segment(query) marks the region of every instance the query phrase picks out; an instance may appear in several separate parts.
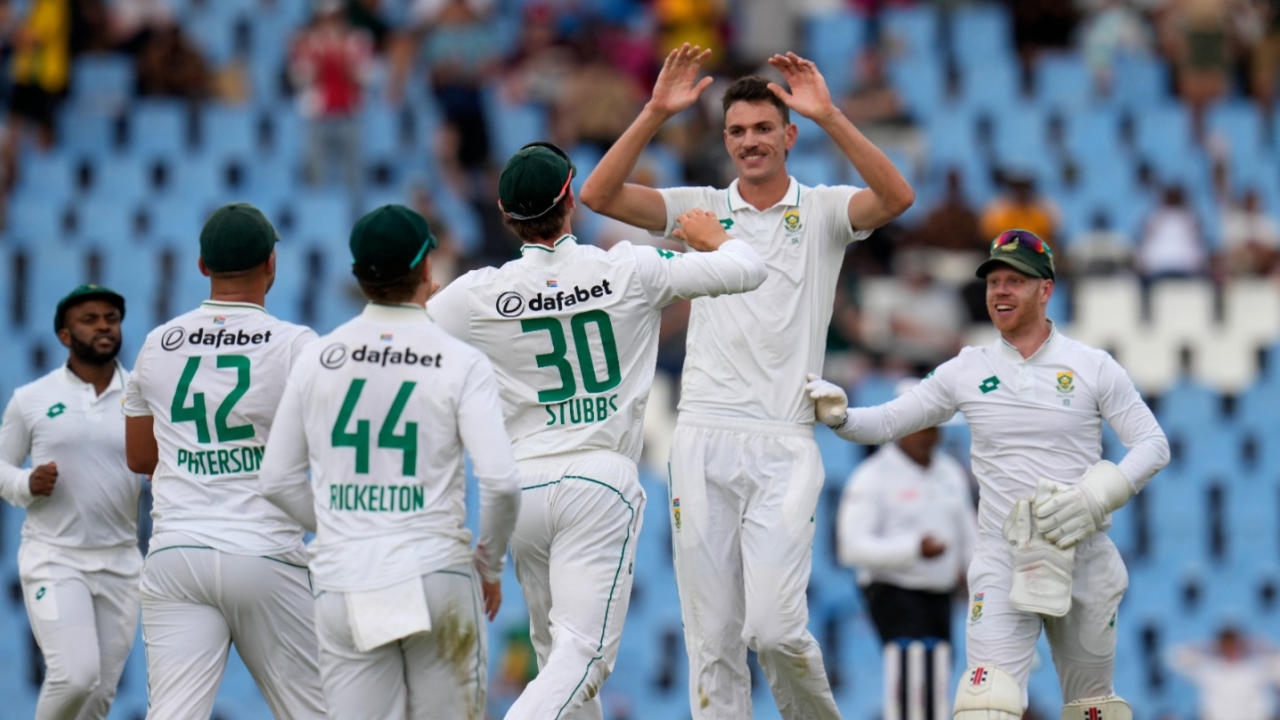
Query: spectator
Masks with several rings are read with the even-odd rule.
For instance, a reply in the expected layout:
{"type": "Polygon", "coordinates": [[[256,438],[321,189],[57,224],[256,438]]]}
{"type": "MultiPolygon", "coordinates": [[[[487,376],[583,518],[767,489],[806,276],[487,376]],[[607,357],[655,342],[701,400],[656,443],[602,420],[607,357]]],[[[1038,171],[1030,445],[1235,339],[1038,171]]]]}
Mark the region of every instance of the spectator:
{"type": "Polygon", "coordinates": [[[308,119],[306,156],[304,164],[307,183],[314,185],[327,184],[334,169],[339,171],[354,201],[360,195],[363,174],[359,144],[360,133],[359,120],[363,89],[371,68],[372,44],[369,34],[348,24],[341,0],[325,0],[319,4],[313,21],[294,40],[289,63],[290,76],[298,90],[302,114],[308,119]]]}
{"type": "Polygon", "coordinates": [[[889,81],[885,73],[884,60],[879,47],[869,46],[858,57],[858,80],[842,102],[842,109],[859,130],[879,147],[897,147],[907,153],[913,164],[919,163],[923,155],[923,140],[911,114],[907,109],[898,91],[889,81]]]}
{"type": "MultiPolygon", "coordinates": [[[[501,61],[501,39],[492,16],[493,0],[417,0],[411,8],[411,28],[395,54],[390,92],[393,102],[403,97],[407,78],[416,54],[421,54],[430,78],[430,86],[448,129],[456,134],[456,142],[448,145],[455,155],[443,161],[456,163],[466,172],[487,169],[490,158],[490,142],[487,116],[482,93],[488,78],[494,77],[501,61]]],[[[468,195],[479,196],[478,191],[468,195]]]]}
{"type": "Polygon", "coordinates": [[[1238,629],[1229,625],[1222,628],[1213,643],[1201,646],[1185,645],[1175,648],[1169,660],[1169,666],[1196,686],[1200,694],[1198,719],[1203,720],[1272,720],[1276,714],[1276,691],[1280,684],[1280,655],[1274,647],[1262,640],[1244,637],[1238,629]]]}
{"type": "MultiPolygon", "coordinates": [[[[68,0],[31,0],[25,17],[18,26],[12,37],[13,52],[9,67],[11,82],[7,97],[9,111],[0,150],[0,181],[3,191],[0,195],[6,198],[17,180],[18,158],[23,136],[34,128],[38,146],[44,150],[52,147],[55,140],[55,122],[58,109],[66,93],[70,76],[72,9],[68,0]]],[[[5,216],[5,203],[0,202],[0,217],[5,216]]]]}
{"type": "Polygon", "coordinates": [[[1063,275],[1091,276],[1112,274],[1132,268],[1132,240],[1113,227],[1109,214],[1104,210],[1095,210],[1091,216],[1089,227],[1082,231],[1072,239],[1058,272],[1063,275]]]}
{"type": "Polygon", "coordinates": [[[1251,61],[1251,87],[1252,93],[1266,119],[1270,121],[1273,114],[1277,88],[1277,77],[1280,72],[1280,2],[1274,0],[1261,3],[1261,35],[1254,46],[1251,61]]]}
{"type": "Polygon", "coordinates": [[[371,40],[374,51],[378,54],[385,53],[391,29],[383,16],[382,5],[382,0],[345,0],[345,11],[347,22],[351,27],[366,32],[371,40]]]}
{"type": "Polygon", "coordinates": [[[1083,23],[1080,41],[1082,52],[1094,78],[1095,87],[1103,96],[1110,93],[1112,82],[1111,70],[1116,55],[1123,51],[1142,53],[1151,48],[1151,30],[1142,14],[1126,0],[1101,0],[1100,6],[1093,9],[1083,23]]]}
{"type": "Polygon", "coordinates": [[[176,19],[169,0],[117,0],[110,6],[110,34],[116,49],[134,55],[139,54],[149,41],[153,32],[162,31],[175,24],[176,19]]]}
{"type": "Polygon", "coordinates": [[[1176,65],[1179,94],[1188,105],[1192,115],[1193,129],[1198,139],[1203,134],[1203,112],[1211,102],[1224,94],[1227,88],[1229,71],[1232,63],[1228,34],[1229,0],[1174,0],[1162,15],[1161,40],[1165,53],[1176,65]]]}
{"type": "Polygon", "coordinates": [[[579,58],[570,66],[570,71],[555,105],[556,130],[554,134],[566,148],[581,143],[591,145],[603,154],[624,131],[638,112],[646,93],[623,73],[606,60],[598,45],[597,33],[591,32],[580,46],[579,58]]]}
{"type": "Polygon", "coordinates": [[[556,17],[546,5],[529,5],[524,8],[516,49],[507,57],[502,79],[502,92],[505,100],[514,103],[532,102],[550,108],[555,102],[574,63],[574,57],[570,48],[560,41],[556,27],[556,17]]]}
{"type": "Polygon", "coordinates": [[[208,97],[212,90],[212,72],[201,54],[185,35],[177,24],[170,24],[166,26],[153,28],[135,60],[135,70],[138,93],[143,96],[170,97],[198,100],[208,97]]]}
{"type": "Polygon", "coordinates": [[[1207,270],[1205,244],[1198,221],[1194,213],[1188,206],[1183,188],[1175,184],[1165,187],[1160,203],[1151,213],[1145,222],[1136,256],[1137,269],[1146,284],[1164,278],[1203,276],[1207,270]]]}
{"type": "Polygon", "coordinates": [[[927,259],[917,251],[898,252],[894,262],[894,277],[865,285],[863,299],[865,340],[872,348],[909,367],[932,367],[959,351],[967,317],[962,299],[954,287],[937,282],[927,269],[927,259]]]}
{"type": "Polygon", "coordinates": [[[982,213],[981,226],[983,238],[994,238],[1007,229],[1018,228],[1027,230],[1056,247],[1057,211],[1049,201],[1037,195],[1034,179],[1030,173],[1021,169],[1008,169],[1001,174],[1006,191],[990,201],[982,213]]]}
{"type": "MultiPolygon", "coordinates": [[[[678,47],[683,43],[710,48],[726,48],[723,35],[727,13],[726,0],[654,0],[653,13],[658,26],[658,40],[655,45],[656,59],[660,62],[672,48],[678,47]]],[[[728,58],[721,56],[729,53],[715,53],[708,60],[708,66],[714,67],[728,58]]]]}
{"type": "Polygon", "coordinates": [[[1253,276],[1270,274],[1277,269],[1277,260],[1280,256],[1280,225],[1262,209],[1260,196],[1255,189],[1245,191],[1239,204],[1232,203],[1222,210],[1222,246],[1220,260],[1224,273],[1234,276],[1253,276]]]}
{"type": "Polygon", "coordinates": [[[929,210],[916,230],[914,240],[917,246],[967,254],[985,252],[987,244],[992,236],[985,235],[980,231],[979,218],[966,197],[963,185],[963,177],[958,168],[953,167],[947,170],[943,197],[939,203],[929,210]]]}

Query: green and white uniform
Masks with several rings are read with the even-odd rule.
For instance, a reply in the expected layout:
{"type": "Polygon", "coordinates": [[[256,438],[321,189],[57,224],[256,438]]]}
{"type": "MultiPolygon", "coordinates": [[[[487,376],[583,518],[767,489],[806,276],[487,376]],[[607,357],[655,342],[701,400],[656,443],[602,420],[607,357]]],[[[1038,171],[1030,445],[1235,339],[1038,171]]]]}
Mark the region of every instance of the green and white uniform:
{"type": "Polygon", "coordinates": [[[870,231],[854,231],[848,219],[848,202],[858,188],[850,186],[804,186],[792,178],[782,199],[761,211],[741,198],[736,179],[728,188],[686,187],[663,189],[669,235],[679,214],[697,206],[712,210],[734,235],[750,242],[767,264],[770,278],[756,291],[742,295],[698,299],[692,302],[677,424],[670,461],[673,547],[688,657],[691,713],[696,720],[736,720],[751,716],[751,679],[746,662],[747,648],[755,650],[783,718],[838,718],[817,642],[807,630],[808,615],[805,595],[810,573],[815,510],[825,476],[812,429],[814,409],[804,390],[807,373],[821,374],[838,275],[848,243],[867,237],[870,231]]]}
{"type": "Polygon", "coordinates": [[[108,712],[137,628],[138,578],[142,562],[137,546],[137,514],[140,479],[125,464],[124,418],[119,409],[129,375],[117,363],[114,378],[101,394],[64,366],[16,390],[5,411],[0,429],[0,497],[26,510],[18,556],[19,574],[31,627],[48,666],[36,708],[36,720],[104,718],[108,712]],[[28,456],[33,466],[56,461],[58,474],[52,495],[38,497],[30,494],[30,470],[19,467],[28,456]]]}
{"type": "Polygon", "coordinates": [[[551,246],[525,243],[517,260],[467,273],[437,294],[427,305],[432,318],[451,334],[487,353],[496,367],[507,424],[524,485],[521,514],[511,546],[515,567],[530,611],[531,633],[541,670],[508,713],[507,718],[600,718],[598,692],[615,661],[630,594],[632,565],[645,499],[635,467],[641,452],[644,409],[654,375],[661,309],[678,298],[749,291],[762,283],[767,271],[756,252],[742,240],[726,241],[717,252],[684,254],[622,242],[607,252],[564,235],[551,246]]]}
{"type": "Polygon", "coordinates": [[[302,540],[303,527],[262,496],[258,484],[264,448],[289,371],[302,348],[317,337],[310,329],[274,318],[260,306],[247,303],[209,301],[150,332],[140,350],[125,400],[127,416],[152,416],[159,457],[153,476],[153,533],[142,577],[142,614],[150,693],[149,718],[208,718],[232,641],[277,718],[323,717],[313,626],[313,602],[302,540]]]}
{"type": "Polygon", "coordinates": [[[480,352],[453,338],[430,322],[421,306],[372,304],[304,352],[289,380],[268,449],[263,491],[296,517],[315,523],[316,537],[310,546],[317,589],[317,618],[323,686],[331,718],[358,720],[433,717],[483,720],[486,692],[487,636],[469,530],[465,526],[464,448],[470,453],[479,485],[480,531],[478,555],[488,581],[497,582],[520,502],[519,479],[503,425],[492,366],[480,352]]]}

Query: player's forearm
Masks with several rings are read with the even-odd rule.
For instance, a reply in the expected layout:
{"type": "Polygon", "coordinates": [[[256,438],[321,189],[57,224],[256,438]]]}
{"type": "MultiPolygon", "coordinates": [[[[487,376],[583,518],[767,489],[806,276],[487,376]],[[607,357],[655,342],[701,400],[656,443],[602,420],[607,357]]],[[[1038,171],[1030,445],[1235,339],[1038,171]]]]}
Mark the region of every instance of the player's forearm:
{"type": "Polygon", "coordinates": [[[34,499],[30,489],[30,477],[33,470],[21,468],[6,462],[0,462],[0,498],[17,507],[28,507],[34,499]]]}
{"type": "Polygon", "coordinates": [[[840,437],[853,442],[870,445],[879,445],[902,437],[913,432],[937,425],[949,418],[955,411],[954,407],[926,406],[917,396],[917,391],[913,391],[878,406],[859,408],[848,408],[844,424],[833,429],[840,437]]]}
{"type": "MultiPolygon", "coordinates": [[[[594,168],[581,187],[579,198],[587,207],[602,214],[624,220],[620,203],[627,178],[631,175],[641,154],[669,116],[657,111],[646,105],[637,117],[614,143],[594,168]]],[[[645,229],[658,230],[664,229],[651,227],[645,229]]]]}
{"type": "Polygon", "coordinates": [[[1130,447],[1124,458],[1117,464],[1121,471],[1129,479],[1131,487],[1135,493],[1143,488],[1155,473],[1167,465],[1170,460],[1170,449],[1166,436],[1158,427],[1152,433],[1130,447]]]}
{"type": "Polygon", "coordinates": [[[745,240],[733,239],[724,243],[715,252],[701,253],[686,253],[671,264],[672,282],[678,297],[689,298],[706,295],[713,296],[730,293],[748,292],[760,286],[767,279],[768,271],[762,258],[745,240]]]}
{"type": "Polygon", "coordinates": [[[831,138],[858,172],[877,200],[875,209],[869,216],[861,218],[857,229],[870,229],[884,224],[906,211],[914,203],[914,190],[885,154],[861,133],[843,113],[833,106],[827,113],[814,120],[831,138]]]}
{"type": "Polygon", "coordinates": [[[842,536],[838,549],[839,559],[843,565],[852,566],[874,570],[884,570],[905,568],[920,557],[921,536],[914,534],[905,534],[881,537],[868,534],[851,533],[842,536]]]}
{"type": "Polygon", "coordinates": [[[478,475],[480,500],[480,533],[478,544],[483,549],[484,579],[488,583],[498,580],[501,574],[508,544],[518,515],[521,496],[519,473],[513,468],[506,477],[484,477],[478,475]]]}

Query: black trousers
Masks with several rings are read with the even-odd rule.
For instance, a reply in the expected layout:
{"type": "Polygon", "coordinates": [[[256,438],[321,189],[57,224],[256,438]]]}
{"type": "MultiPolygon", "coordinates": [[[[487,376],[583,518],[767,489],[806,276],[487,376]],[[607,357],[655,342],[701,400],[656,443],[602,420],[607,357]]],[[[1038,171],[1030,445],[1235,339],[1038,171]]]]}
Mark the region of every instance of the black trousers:
{"type": "Polygon", "coordinates": [[[937,638],[951,642],[951,594],[908,589],[882,583],[873,582],[863,589],[871,618],[882,644],[896,638],[937,638]]]}

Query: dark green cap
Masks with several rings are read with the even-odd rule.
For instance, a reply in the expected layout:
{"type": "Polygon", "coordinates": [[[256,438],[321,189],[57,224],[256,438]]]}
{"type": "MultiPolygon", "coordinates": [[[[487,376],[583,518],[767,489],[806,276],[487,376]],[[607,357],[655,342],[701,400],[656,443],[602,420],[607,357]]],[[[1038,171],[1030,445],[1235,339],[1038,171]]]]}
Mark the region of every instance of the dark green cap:
{"type": "Polygon", "coordinates": [[[76,287],[60,300],[56,305],[54,322],[55,332],[65,327],[65,312],[79,303],[90,300],[104,300],[114,305],[119,311],[123,320],[125,312],[125,298],[111,289],[95,284],[89,283],[76,287]]]}
{"type": "Polygon", "coordinates": [[[417,212],[401,204],[387,204],[367,213],[358,220],[351,231],[349,245],[353,260],[352,271],[360,280],[373,284],[383,284],[397,281],[410,272],[437,243],[424,217],[417,212]]]}
{"type": "Polygon", "coordinates": [[[531,220],[550,212],[567,193],[576,169],[566,153],[552,143],[536,142],[525,146],[508,160],[499,178],[499,208],[507,218],[515,220],[531,220]]]}
{"type": "Polygon", "coordinates": [[[1044,279],[1055,279],[1055,272],[1053,254],[1049,244],[1030,231],[1019,229],[1011,229],[1000,234],[990,245],[990,257],[977,268],[976,277],[983,278],[998,265],[1003,264],[1032,277],[1044,279]]]}
{"type": "Polygon", "coordinates": [[[261,264],[269,258],[279,237],[275,229],[259,209],[247,203],[239,202],[224,205],[215,210],[206,221],[200,234],[200,257],[211,272],[233,272],[248,269],[261,264]]]}

